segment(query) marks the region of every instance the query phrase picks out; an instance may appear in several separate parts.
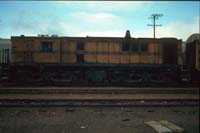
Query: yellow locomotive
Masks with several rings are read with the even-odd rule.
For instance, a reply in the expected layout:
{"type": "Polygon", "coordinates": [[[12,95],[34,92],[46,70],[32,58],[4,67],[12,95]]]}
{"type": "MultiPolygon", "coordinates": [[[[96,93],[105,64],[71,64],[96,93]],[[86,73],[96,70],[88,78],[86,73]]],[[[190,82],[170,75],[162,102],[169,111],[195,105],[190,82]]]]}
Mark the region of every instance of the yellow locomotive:
{"type": "Polygon", "coordinates": [[[106,64],[175,64],[182,65],[181,48],[181,41],[174,38],[162,38],[158,39],[148,38],[133,38],[125,36],[125,38],[103,37],[64,37],[50,36],[27,37],[23,36],[17,37],[11,37],[12,45],[12,64],[19,63],[51,63],[58,64],[62,63],[69,64],[85,63],[106,64]]]}
{"type": "Polygon", "coordinates": [[[47,36],[43,35],[35,36],[11,36],[12,48],[12,56],[11,63],[9,66],[8,78],[10,82],[36,83],[38,82],[48,84],[65,84],[70,85],[74,84],[79,85],[131,85],[162,84],[167,84],[177,82],[179,81],[180,66],[182,65],[182,41],[175,38],[132,38],[129,31],[127,31],[125,37],[69,37],[47,36]]]}

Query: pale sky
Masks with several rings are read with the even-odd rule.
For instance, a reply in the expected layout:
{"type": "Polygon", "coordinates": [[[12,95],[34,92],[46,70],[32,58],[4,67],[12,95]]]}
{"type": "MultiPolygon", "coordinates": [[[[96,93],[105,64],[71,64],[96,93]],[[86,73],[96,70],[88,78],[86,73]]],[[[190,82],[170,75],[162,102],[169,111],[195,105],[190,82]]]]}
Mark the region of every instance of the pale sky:
{"type": "Polygon", "coordinates": [[[159,2],[153,1],[85,1],[28,1],[30,2],[23,1],[0,1],[0,38],[10,38],[10,36],[17,36],[21,35],[30,36],[36,36],[39,34],[50,34],[48,35],[56,34],[60,36],[78,36],[82,37],[89,36],[123,37],[124,37],[126,30],[131,30],[131,37],[153,37],[152,27],[147,26],[147,24],[152,24],[152,21],[148,17],[154,13],[159,13],[164,15],[157,22],[157,24],[162,24],[162,27],[156,28],[156,37],[174,37],[185,41],[192,33],[199,33],[200,9],[200,2],[196,1],[189,2],[185,1],[161,1],[159,2]]]}

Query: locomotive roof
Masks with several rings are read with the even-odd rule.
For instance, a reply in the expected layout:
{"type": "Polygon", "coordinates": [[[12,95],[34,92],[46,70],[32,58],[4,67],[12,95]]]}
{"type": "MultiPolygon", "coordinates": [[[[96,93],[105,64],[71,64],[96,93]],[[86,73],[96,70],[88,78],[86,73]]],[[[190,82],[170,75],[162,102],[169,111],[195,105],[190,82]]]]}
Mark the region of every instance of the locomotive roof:
{"type": "MultiPolygon", "coordinates": [[[[93,37],[89,36],[85,37],[75,37],[61,36],[57,37],[47,36],[39,36],[41,37],[35,36],[11,36],[11,39],[38,39],[36,38],[41,39],[60,39],[75,40],[81,40],[96,41],[122,41],[127,39],[128,40],[134,41],[135,40],[150,41],[154,41],[154,38],[133,38],[117,37],[93,37]]],[[[168,42],[169,40],[169,42],[172,41],[179,40],[176,38],[172,38],[166,37],[168,38],[156,38],[156,41],[160,41],[159,40],[168,42]]]]}
{"type": "Polygon", "coordinates": [[[127,30],[125,34],[125,37],[94,37],[90,36],[82,37],[74,37],[66,36],[50,35],[52,36],[46,35],[42,35],[38,34],[38,36],[27,36],[23,35],[19,36],[11,36],[11,40],[14,39],[59,39],[79,41],[120,41],[120,42],[125,40],[134,41],[139,41],[137,40],[145,42],[146,41],[161,41],[159,40],[167,42],[176,41],[179,39],[170,37],[164,38],[155,38],[157,39],[151,38],[144,38],[146,37],[138,38],[132,38],[129,30],[127,30]]]}

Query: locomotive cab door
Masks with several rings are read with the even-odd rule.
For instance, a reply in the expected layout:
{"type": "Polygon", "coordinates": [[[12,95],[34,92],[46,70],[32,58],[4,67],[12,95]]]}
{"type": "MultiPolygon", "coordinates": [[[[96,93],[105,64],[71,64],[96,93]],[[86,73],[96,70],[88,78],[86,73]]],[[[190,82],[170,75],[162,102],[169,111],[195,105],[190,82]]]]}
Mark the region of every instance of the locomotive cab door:
{"type": "Polygon", "coordinates": [[[177,64],[178,52],[177,54],[178,50],[177,45],[172,43],[166,43],[168,44],[164,44],[163,47],[163,64],[177,64]]]}

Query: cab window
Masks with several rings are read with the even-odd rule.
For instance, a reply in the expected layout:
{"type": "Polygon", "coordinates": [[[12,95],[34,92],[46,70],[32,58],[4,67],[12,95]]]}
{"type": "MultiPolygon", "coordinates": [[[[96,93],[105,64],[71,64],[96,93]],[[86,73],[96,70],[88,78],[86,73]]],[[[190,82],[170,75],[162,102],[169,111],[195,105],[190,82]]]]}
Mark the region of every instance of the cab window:
{"type": "Polygon", "coordinates": [[[42,52],[47,53],[53,52],[53,44],[50,40],[49,42],[44,41],[46,42],[41,42],[42,48],[42,52]]]}

